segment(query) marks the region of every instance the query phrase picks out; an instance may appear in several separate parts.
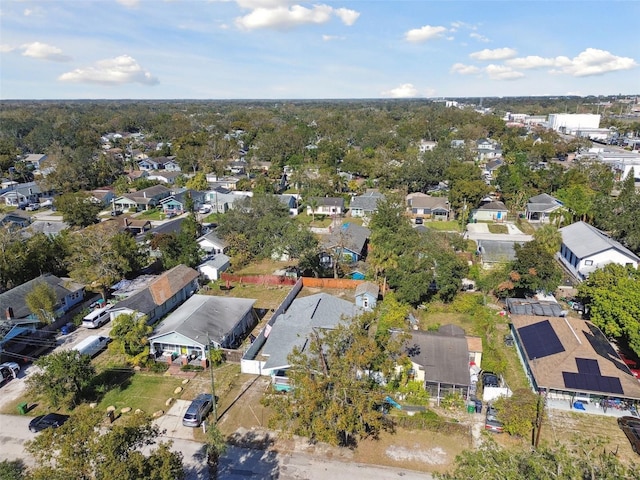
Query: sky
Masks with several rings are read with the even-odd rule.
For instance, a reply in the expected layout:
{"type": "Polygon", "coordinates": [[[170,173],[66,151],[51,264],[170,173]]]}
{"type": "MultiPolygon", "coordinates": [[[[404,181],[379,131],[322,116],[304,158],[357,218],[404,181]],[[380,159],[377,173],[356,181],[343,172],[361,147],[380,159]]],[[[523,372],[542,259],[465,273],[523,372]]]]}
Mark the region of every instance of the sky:
{"type": "Polygon", "coordinates": [[[477,97],[563,95],[607,95],[640,93],[640,1],[509,0],[505,1],[356,0],[303,2],[296,0],[3,0],[0,6],[0,99],[320,99],[477,97]]]}

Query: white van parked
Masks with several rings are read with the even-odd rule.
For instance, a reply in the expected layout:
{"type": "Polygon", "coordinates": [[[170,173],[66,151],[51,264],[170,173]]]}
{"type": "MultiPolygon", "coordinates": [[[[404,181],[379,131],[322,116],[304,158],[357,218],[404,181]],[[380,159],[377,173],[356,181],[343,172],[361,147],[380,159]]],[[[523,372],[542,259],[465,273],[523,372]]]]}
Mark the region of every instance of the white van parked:
{"type": "Polygon", "coordinates": [[[92,329],[100,327],[110,319],[110,306],[107,306],[94,310],[84,317],[82,324],[83,327],[92,329]]]}
{"type": "Polygon", "coordinates": [[[88,355],[92,357],[98,353],[106,347],[110,340],[110,338],[108,337],[92,335],[83,340],[73,347],[73,349],[84,355],[88,355]]]}

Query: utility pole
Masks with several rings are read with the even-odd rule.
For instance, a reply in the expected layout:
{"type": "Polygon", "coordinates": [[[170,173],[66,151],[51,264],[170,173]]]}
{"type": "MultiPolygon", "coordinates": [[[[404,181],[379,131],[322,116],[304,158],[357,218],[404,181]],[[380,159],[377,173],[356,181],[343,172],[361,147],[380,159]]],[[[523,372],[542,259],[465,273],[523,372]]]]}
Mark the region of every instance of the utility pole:
{"type": "Polygon", "coordinates": [[[207,331],[206,335],[207,339],[207,350],[209,358],[207,359],[209,364],[210,376],[211,385],[212,401],[213,413],[214,417],[214,421],[216,424],[218,420],[217,409],[217,401],[215,393],[215,385],[214,378],[213,367],[211,359],[211,343],[209,334],[207,331]]]}

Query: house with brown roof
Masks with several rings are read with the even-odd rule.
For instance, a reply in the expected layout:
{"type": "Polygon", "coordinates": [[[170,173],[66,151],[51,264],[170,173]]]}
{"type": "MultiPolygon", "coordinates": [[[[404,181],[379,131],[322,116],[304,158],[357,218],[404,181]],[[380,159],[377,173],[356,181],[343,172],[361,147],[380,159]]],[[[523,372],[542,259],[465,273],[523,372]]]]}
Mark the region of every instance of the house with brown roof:
{"type": "Polygon", "coordinates": [[[424,219],[445,221],[449,219],[450,209],[449,202],[446,197],[435,197],[420,193],[413,193],[406,196],[407,208],[413,218],[417,218],[419,217],[424,219]]]}
{"type": "Polygon", "coordinates": [[[178,265],[155,278],[148,286],[119,302],[111,310],[111,321],[121,314],[134,314],[138,316],[146,315],[148,324],[153,324],[183,302],[197,291],[199,272],[184,265],[178,265]]]}

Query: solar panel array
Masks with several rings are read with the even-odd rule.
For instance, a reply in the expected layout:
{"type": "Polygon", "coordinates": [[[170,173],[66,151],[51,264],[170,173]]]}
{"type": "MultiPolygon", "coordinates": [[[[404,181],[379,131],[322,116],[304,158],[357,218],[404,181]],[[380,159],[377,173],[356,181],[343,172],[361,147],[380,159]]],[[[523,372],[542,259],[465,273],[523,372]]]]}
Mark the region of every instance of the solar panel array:
{"type": "Polygon", "coordinates": [[[524,347],[530,360],[541,358],[566,351],[548,319],[534,324],[517,329],[519,335],[522,341],[524,347]]]}
{"type": "Polygon", "coordinates": [[[578,373],[583,374],[595,375],[600,376],[601,372],[597,360],[593,359],[575,358],[578,370],[578,373]]]}
{"type": "Polygon", "coordinates": [[[565,387],[569,389],[584,391],[605,392],[607,393],[623,395],[624,393],[620,380],[616,377],[612,377],[596,375],[568,372],[562,372],[565,387]]]}

